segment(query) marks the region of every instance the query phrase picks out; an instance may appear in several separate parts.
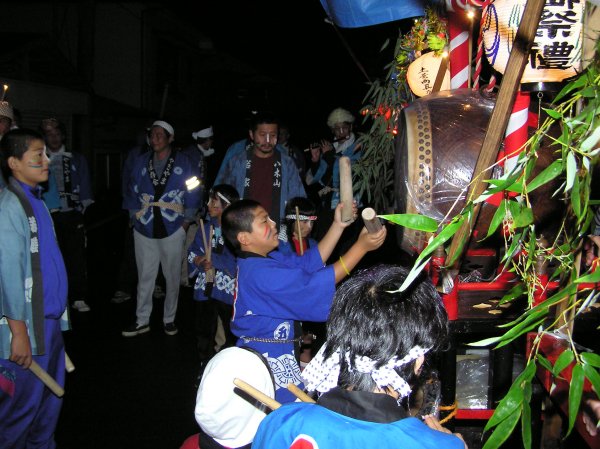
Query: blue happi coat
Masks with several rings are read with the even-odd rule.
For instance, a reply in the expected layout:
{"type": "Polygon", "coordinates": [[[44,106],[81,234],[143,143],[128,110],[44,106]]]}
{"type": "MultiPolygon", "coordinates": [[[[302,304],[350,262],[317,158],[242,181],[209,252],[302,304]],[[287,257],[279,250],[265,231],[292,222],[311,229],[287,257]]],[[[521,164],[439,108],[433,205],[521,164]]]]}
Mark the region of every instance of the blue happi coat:
{"type": "MultiPolygon", "coordinates": [[[[204,223],[204,229],[207,240],[210,234],[210,226],[213,225],[214,233],[211,243],[211,261],[215,271],[215,276],[211,294],[211,298],[221,301],[229,305],[233,305],[233,296],[235,288],[235,281],[237,265],[236,258],[225,244],[224,238],[221,232],[221,228],[218,224],[217,220],[213,219],[208,223],[204,223]]],[[[203,241],[202,230],[198,228],[195,238],[188,251],[188,271],[190,277],[197,276],[194,286],[194,293],[193,298],[199,301],[203,301],[208,299],[205,294],[206,280],[206,273],[202,265],[199,267],[195,265],[193,261],[196,256],[205,256],[206,252],[203,241]]]]}
{"type": "MultiPolygon", "coordinates": [[[[285,210],[285,204],[291,199],[295,197],[306,197],[306,193],[300,178],[296,164],[293,159],[282,152],[281,157],[281,189],[279,209],[280,213],[280,217],[271,217],[277,221],[282,218],[285,210]]],[[[246,183],[246,174],[248,155],[251,151],[240,151],[223,164],[214,184],[229,184],[236,188],[242,197],[245,197],[245,192],[249,187],[246,183]]]]}
{"type": "Polygon", "coordinates": [[[271,252],[268,257],[252,256],[238,259],[237,289],[231,331],[239,338],[238,345],[252,347],[266,357],[273,373],[276,386],[276,400],[283,403],[294,401],[296,397],[285,388],[290,382],[302,387],[299,367],[294,354],[294,339],[301,336],[294,335],[294,321],[306,321],[323,322],[327,319],[335,290],[335,273],[332,265],[324,266],[317,247],[312,247],[302,256],[281,254],[278,250],[271,252]]]}
{"type": "MultiPolygon", "coordinates": [[[[32,244],[31,239],[30,224],[21,204],[15,194],[5,188],[0,193],[0,234],[2,241],[0,248],[0,359],[8,359],[11,351],[10,344],[12,335],[8,325],[7,318],[25,322],[28,329],[30,342],[33,355],[39,355],[38,342],[35,334],[32,330],[35,321],[45,317],[34,317],[32,301],[32,289],[33,281],[31,252],[32,244]]],[[[66,310],[66,272],[60,258],[60,263],[56,262],[48,263],[49,270],[45,270],[46,266],[42,266],[42,276],[51,276],[44,289],[44,302],[52,303],[52,309],[48,308],[46,303],[44,309],[46,314],[50,314],[60,320],[61,330],[69,330],[68,314],[66,310]]],[[[47,226],[52,226],[52,220],[46,208],[41,204],[40,213],[46,214],[45,221],[47,226]]],[[[45,238],[54,238],[52,230],[46,230],[45,238]]],[[[53,250],[60,255],[56,241],[50,242],[53,246],[53,250]]]]}
{"type": "Polygon", "coordinates": [[[252,449],[278,449],[295,447],[305,449],[331,449],[346,448],[369,449],[396,449],[400,448],[423,449],[463,449],[466,445],[454,435],[432,429],[419,419],[412,417],[384,423],[361,420],[337,413],[317,404],[303,403],[294,403],[284,405],[265,417],[259,427],[252,445],[252,449]]]}
{"type": "Polygon", "coordinates": [[[153,155],[152,152],[143,153],[134,159],[128,188],[123,200],[123,208],[135,212],[139,212],[139,216],[134,222],[134,228],[143,235],[149,238],[154,238],[153,231],[153,221],[157,218],[163,220],[167,235],[171,235],[183,225],[185,210],[195,210],[200,206],[202,199],[202,186],[188,191],[185,181],[195,175],[195,171],[188,157],[177,151],[173,151],[174,163],[165,185],[164,193],[157,198],[155,194],[155,188],[149,173],[149,163],[153,155]],[[160,203],[160,217],[155,217],[153,203],[160,203]]]}

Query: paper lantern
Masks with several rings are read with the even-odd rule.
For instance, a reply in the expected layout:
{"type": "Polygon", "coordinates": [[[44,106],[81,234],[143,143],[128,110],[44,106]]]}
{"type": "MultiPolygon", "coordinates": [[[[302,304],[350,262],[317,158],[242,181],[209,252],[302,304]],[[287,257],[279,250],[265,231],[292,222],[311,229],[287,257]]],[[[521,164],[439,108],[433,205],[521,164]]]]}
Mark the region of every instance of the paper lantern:
{"type": "MultiPolygon", "coordinates": [[[[533,47],[530,52],[521,83],[558,82],[576,75],[581,69],[582,36],[583,0],[547,0],[539,23],[533,47]]],[[[526,2],[526,0],[495,0],[484,10],[483,27],[483,35],[485,54],[492,67],[500,73],[504,73],[526,2]]]]}
{"type": "MultiPolygon", "coordinates": [[[[425,96],[431,93],[440,67],[442,63],[443,56],[436,56],[434,52],[428,52],[418,58],[410,64],[407,70],[407,82],[411,90],[416,96],[421,97],[425,96]]],[[[446,70],[440,90],[450,90],[450,72],[446,70]]]]}

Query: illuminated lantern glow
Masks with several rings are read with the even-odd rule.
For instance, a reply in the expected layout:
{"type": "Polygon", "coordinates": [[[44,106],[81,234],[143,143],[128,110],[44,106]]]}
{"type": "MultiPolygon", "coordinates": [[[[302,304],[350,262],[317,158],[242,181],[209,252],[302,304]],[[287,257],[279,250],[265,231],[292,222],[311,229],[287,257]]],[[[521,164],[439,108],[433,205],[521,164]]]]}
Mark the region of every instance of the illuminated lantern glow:
{"type": "MultiPolygon", "coordinates": [[[[440,67],[442,63],[442,56],[436,56],[434,52],[428,52],[419,57],[409,65],[407,72],[407,82],[413,94],[419,97],[425,96],[431,93],[440,67]]],[[[446,70],[440,90],[450,90],[450,72],[446,70]]]]}
{"type": "MultiPolygon", "coordinates": [[[[544,7],[535,38],[521,82],[522,83],[559,82],[576,75],[581,71],[581,62],[583,35],[583,24],[584,1],[566,0],[548,0],[544,7]]],[[[495,0],[484,11],[485,28],[483,34],[485,56],[496,71],[504,73],[526,2],[526,0],[495,0]]]]}

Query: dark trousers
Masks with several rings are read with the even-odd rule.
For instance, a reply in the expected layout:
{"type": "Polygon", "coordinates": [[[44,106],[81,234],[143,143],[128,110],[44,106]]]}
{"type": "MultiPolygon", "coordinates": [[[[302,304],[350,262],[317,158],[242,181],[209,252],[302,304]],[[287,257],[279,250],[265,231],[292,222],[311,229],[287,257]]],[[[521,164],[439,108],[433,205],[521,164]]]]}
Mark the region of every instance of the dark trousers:
{"type": "Polygon", "coordinates": [[[56,212],[52,213],[52,217],[59,246],[65,263],[68,279],[68,295],[70,304],[78,300],[85,300],[87,295],[87,278],[86,241],[83,213],[73,210],[65,212],[56,212]]]}
{"type": "Polygon", "coordinates": [[[233,312],[233,307],[220,301],[211,298],[205,301],[197,301],[195,309],[196,314],[195,321],[195,328],[199,358],[202,360],[208,359],[214,355],[215,337],[218,325],[217,318],[220,317],[223,324],[226,340],[222,348],[234,346],[237,340],[230,330],[230,323],[233,312]]]}

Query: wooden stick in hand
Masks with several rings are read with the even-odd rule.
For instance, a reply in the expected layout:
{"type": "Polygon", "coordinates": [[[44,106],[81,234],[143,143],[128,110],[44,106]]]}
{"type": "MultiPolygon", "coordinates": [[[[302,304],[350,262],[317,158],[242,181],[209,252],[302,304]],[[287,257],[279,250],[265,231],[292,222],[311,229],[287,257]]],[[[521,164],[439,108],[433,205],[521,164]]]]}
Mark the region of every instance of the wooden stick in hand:
{"type": "Polygon", "coordinates": [[[294,384],[290,382],[287,386],[287,389],[299,399],[303,402],[311,403],[315,403],[317,402],[313,399],[303,391],[300,389],[294,384]]]}
{"type": "Polygon", "coordinates": [[[281,405],[279,402],[271,398],[259,390],[255,388],[239,378],[235,378],[233,382],[237,387],[265,405],[271,409],[274,410],[278,409],[281,405]]]}
{"type": "Polygon", "coordinates": [[[343,208],[341,212],[343,222],[349,222],[353,220],[353,190],[351,166],[351,160],[346,156],[341,156],[339,160],[340,188],[340,200],[343,204],[343,208]]]}
{"type": "Polygon", "coordinates": [[[65,351],[65,368],[68,373],[70,373],[74,371],[75,369],[75,367],[73,363],[67,353],[65,351]]]}
{"type": "Polygon", "coordinates": [[[296,224],[297,232],[299,243],[300,256],[304,254],[303,242],[301,233],[299,207],[297,206],[295,207],[296,217],[296,224]]]}
{"type": "Polygon", "coordinates": [[[362,211],[361,215],[363,219],[366,228],[369,233],[376,233],[383,227],[374,209],[370,208],[366,208],[362,211]]]}
{"type": "Polygon", "coordinates": [[[33,359],[32,361],[29,370],[33,372],[58,398],[64,396],[64,389],[58,384],[54,378],[53,378],[42,368],[33,359]]]}

